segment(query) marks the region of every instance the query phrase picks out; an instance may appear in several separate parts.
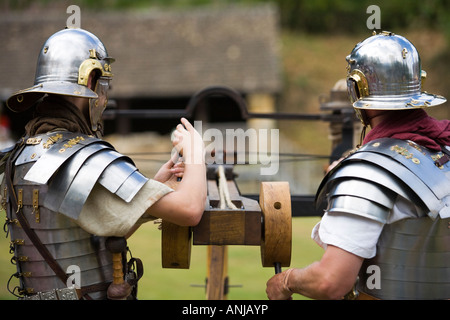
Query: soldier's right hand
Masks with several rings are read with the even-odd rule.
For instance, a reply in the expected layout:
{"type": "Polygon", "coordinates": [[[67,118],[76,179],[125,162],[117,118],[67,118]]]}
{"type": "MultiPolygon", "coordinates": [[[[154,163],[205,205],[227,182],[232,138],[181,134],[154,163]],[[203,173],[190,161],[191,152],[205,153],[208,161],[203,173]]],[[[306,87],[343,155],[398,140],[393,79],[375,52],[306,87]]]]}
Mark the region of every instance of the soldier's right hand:
{"type": "Polygon", "coordinates": [[[204,164],[204,155],[205,151],[203,139],[198,132],[186,118],[181,118],[181,123],[177,125],[176,129],[173,134],[174,138],[172,142],[178,153],[182,154],[185,164],[204,164]]]}

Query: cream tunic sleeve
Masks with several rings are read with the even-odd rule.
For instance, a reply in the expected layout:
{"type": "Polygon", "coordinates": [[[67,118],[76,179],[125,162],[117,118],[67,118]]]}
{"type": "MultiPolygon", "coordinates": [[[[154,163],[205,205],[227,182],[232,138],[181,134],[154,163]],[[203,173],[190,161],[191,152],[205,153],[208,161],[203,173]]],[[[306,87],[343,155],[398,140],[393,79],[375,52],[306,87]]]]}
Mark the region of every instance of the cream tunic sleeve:
{"type": "Polygon", "coordinates": [[[83,229],[92,234],[100,236],[124,236],[137,222],[142,223],[156,218],[149,216],[150,217],[143,216],[147,209],[165,195],[174,190],[164,184],[150,178],[146,183],[129,203],[126,202],[97,183],[90,194],[82,210],[77,222],[83,229]]]}

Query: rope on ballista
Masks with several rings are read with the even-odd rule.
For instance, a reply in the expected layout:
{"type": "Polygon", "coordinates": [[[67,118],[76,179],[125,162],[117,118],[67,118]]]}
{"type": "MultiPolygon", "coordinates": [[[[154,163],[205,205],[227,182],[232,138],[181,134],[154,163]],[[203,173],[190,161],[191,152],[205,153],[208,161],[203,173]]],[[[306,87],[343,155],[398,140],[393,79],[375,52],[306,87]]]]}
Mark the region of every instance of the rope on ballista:
{"type": "Polygon", "coordinates": [[[227,207],[231,209],[238,209],[232,202],[231,200],[229,191],[225,174],[225,172],[224,168],[221,164],[218,168],[218,178],[219,184],[218,184],[220,199],[220,209],[224,209],[227,207]]]}

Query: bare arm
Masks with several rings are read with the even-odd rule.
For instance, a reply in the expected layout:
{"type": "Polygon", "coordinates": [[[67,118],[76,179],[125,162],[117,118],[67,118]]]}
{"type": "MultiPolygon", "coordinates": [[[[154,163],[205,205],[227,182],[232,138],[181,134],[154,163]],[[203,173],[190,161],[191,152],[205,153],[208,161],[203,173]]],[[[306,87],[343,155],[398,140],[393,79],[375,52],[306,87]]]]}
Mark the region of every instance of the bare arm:
{"type": "Polygon", "coordinates": [[[328,245],[326,250],[321,260],[301,269],[289,269],[271,278],[267,283],[266,293],[270,299],[289,299],[294,292],[315,299],[342,299],[344,295],[350,291],[355,281],[364,259],[335,246],[328,245]]]}
{"type": "MultiPolygon", "coordinates": [[[[178,152],[183,153],[183,158],[185,159],[182,180],[178,183],[175,191],[167,194],[151,206],[146,213],[179,225],[188,226],[195,226],[200,220],[203,214],[207,191],[206,182],[206,169],[204,159],[204,146],[202,138],[199,134],[185,118],[181,120],[183,125],[179,124],[175,130],[173,143],[178,152]]],[[[173,174],[171,179],[175,178],[179,172],[175,166],[171,168],[173,174]]],[[[165,165],[172,167],[170,162],[165,165]]]]}

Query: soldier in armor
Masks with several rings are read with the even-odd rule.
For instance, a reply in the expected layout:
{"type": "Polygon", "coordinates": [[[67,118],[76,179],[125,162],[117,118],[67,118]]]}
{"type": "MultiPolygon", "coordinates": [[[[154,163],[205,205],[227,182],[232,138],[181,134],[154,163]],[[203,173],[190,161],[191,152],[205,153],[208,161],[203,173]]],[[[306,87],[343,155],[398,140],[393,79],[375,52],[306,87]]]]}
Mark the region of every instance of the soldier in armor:
{"type": "Polygon", "coordinates": [[[322,259],[302,269],[289,269],[269,279],[266,291],[270,299],[288,299],[295,293],[319,299],[449,299],[450,293],[450,120],[435,120],[427,114],[425,109],[444,103],[444,97],[421,91],[425,75],[418,52],[411,42],[401,36],[383,31],[357,44],[347,59],[348,65],[347,84],[349,96],[354,108],[364,127],[362,135],[362,145],[335,166],[326,176],[319,187],[316,198],[317,205],[325,201],[327,205],[322,219],[312,230],[312,238],[325,249],[322,259]],[[368,125],[372,130],[365,136],[365,129],[368,125]]]}
{"type": "Polygon", "coordinates": [[[139,173],[132,160],[116,151],[113,146],[102,139],[101,116],[106,106],[109,84],[112,78],[111,64],[114,60],[108,54],[104,45],[94,34],[79,28],[68,28],[53,34],[44,44],[39,54],[34,86],[15,93],[7,100],[7,106],[17,113],[33,107],[35,116],[26,126],[24,136],[12,147],[2,152],[2,204],[7,216],[4,228],[11,240],[12,261],[17,265],[18,286],[9,291],[23,299],[129,299],[135,296],[137,280],[142,274],[141,263],[136,257],[127,262],[127,249],[125,239],[142,223],[159,218],[181,225],[194,226],[201,220],[206,196],[206,179],[203,142],[200,135],[186,119],[182,119],[174,133],[175,156],[162,166],[152,180],[139,173]],[[186,163],[180,165],[174,158],[181,152],[186,163]],[[169,184],[182,177],[175,191],[169,184]],[[119,256],[119,260],[115,265],[112,258],[119,256]],[[108,291],[115,284],[114,290],[108,291]]]}

